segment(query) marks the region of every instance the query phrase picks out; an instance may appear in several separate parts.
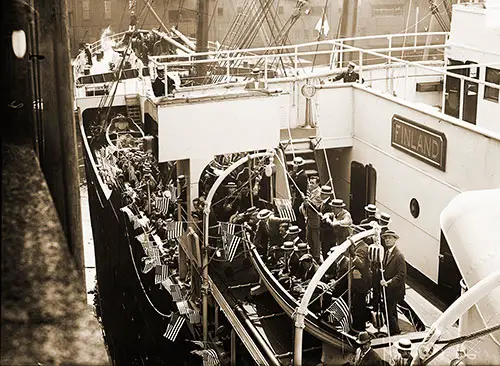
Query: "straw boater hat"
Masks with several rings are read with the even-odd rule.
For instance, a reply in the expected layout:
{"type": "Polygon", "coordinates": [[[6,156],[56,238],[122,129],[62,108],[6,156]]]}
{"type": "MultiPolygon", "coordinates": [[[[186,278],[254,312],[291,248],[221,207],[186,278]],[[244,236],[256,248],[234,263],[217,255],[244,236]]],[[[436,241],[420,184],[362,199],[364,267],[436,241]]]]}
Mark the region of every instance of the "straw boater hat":
{"type": "Polygon", "coordinates": [[[266,219],[271,216],[272,212],[271,210],[267,209],[261,209],[257,215],[257,219],[259,220],[263,220],[266,219]]]}
{"type": "Polygon", "coordinates": [[[298,234],[302,231],[298,226],[294,225],[290,226],[289,227],[287,230],[286,234],[298,234]]]}
{"type": "Polygon", "coordinates": [[[332,195],[333,193],[332,187],[328,186],[329,185],[325,185],[321,187],[321,194],[328,195],[332,195]]]}
{"type": "Polygon", "coordinates": [[[412,349],[412,344],[410,340],[406,338],[400,338],[396,343],[396,347],[398,350],[411,351],[412,349]]]}
{"type": "Polygon", "coordinates": [[[367,213],[375,214],[377,210],[376,206],[373,204],[368,204],[368,205],[364,207],[365,211],[369,212],[367,213]]]}
{"type": "Polygon", "coordinates": [[[357,66],[356,63],[355,63],[352,61],[351,60],[348,64],[348,66],[356,67],[357,66]]]}
{"type": "Polygon", "coordinates": [[[237,188],[237,186],[235,182],[231,181],[230,181],[226,183],[225,186],[227,188],[237,188]]]}
{"type": "Polygon", "coordinates": [[[330,205],[333,207],[342,208],[346,207],[346,206],[342,199],[333,199],[332,201],[331,199],[330,205]]]}
{"type": "Polygon", "coordinates": [[[305,162],[303,158],[301,157],[295,157],[293,161],[293,165],[297,166],[301,166],[305,164],[305,162]]]}
{"type": "Polygon", "coordinates": [[[391,217],[389,214],[382,212],[380,215],[380,219],[379,221],[381,226],[386,226],[390,223],[391,217]]]}
{"type": "Polygon", "coordinates": [[[253,206],[251,207],[249,207],[244,213],[247,215],[251,215],[255,214],[258,210],[257,207],[253,206]]]}
{"type": "Polygon", "coordinates": [[[371,339],[370,335],[366,332],[365,333],[364,331],[359,333],[357,339],[356,339],[358,344],[365,344],[371,341],[371,339]]]}
{"type": "Polygon", "coordinates": [[[289,251],[293,251],[294,249],[294,243],[291,241],[285,241],[281,247],[282,250],[289,251]]]}
{"type": "Polygon", "coordinates": [[[388,230],[380,236],[382,237],[380,238],[392,238],[399,239],[399,235],[394,231],[392,230],[388,230]]]}
{"type": "Polygon", "coordinates": [[[298,243],[296,247],[296,251],[302,251],[309,250],[310,248],[310,246],[306,243],[298,243]]]}

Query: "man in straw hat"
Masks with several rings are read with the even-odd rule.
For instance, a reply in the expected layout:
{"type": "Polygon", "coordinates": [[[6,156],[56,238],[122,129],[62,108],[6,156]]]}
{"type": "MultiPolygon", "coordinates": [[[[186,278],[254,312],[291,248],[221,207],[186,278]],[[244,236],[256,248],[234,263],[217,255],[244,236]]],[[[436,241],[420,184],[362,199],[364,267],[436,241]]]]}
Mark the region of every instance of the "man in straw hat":
{"type": "Polygon", "coordinates": [[[299,243],[294,247],[294,251],[291,254],[288,262],[288,266],[290,270],[290,275],[295,277],[300,278],[299,263],[299,259],[305,254],[309,253],[310,247],[307,243],[299,243]]]}
{"type": "Polygon", "coordinates": [[[321,198],[319,176],[310,176],[308,184],[308,193],[299,209],[303,215],[306,222],[306,239],[311,248],[311,253],[316,262],[320,263],[321,259],[320,256],[321,252],[320,231],[320,225],[321,219],[319,211],[322,202],[321,198]]]}
{"type": "MultiPolygon", "coordinates": [[[[304,218],[300,213],[299,209],[307,192],[308,184],[308,177],[304,169],[305,162],[303,158],[298,156],[293,159],[292,170],[289,175],[290,181],[289,185],[291,190],[292,198],[292,206],[295,213],[295,217],[297,218],[296,224],[303,230],[305,230],[305,222],[304,218]]],[[[300,237],[304,240],[305,236],[303,232],[300,237]]]]}
{"type": "Polygon", "coordinates": [[[336,244],[336,240],[334,231],[334,227],[332,226],[324,219],[326,214],[331,213],[333,210],[330,203],[334,196],[332,187],[327,185],[323,185],[320,192],[322,201],[320,207],[321,220],[320,227],[320,235],[321,249],[323,260],[325,260],[331,247],[332,247],[336,244]]]}
{"type": "Polygon", "coordinates": [[[396,245],[396,242],[399,237],[393,230],[388,230],[383,234],[381,236],[385,243],[385,251],[383,263],[382,265],[384,270],[383,277],[379,284],[385,288],[388,317],[387,321],[388,323],[390,335],[396,335],[401,333],[398,322],[397,309],[397,304],[403,300],[405,295],[406,271],[406,264],[404,255],[399,250],[396,245]]]}
{"type": "Polygon", "coordinates": [[[352,233],[352,219],[350,213],[345,208],[346,206],[342,199],[337,198],[330,201],[330,205],[332,209],[332,212],[325,214],[324,217],[327,223],[334,227],[335,239],[336,237],[335,245],[338,245],[344,242],[352,233]]]}
{"type": "Polygon", "coordinates": [[[288,222],[290,219],[284,218],[275,217],[273,212],[268,209],[263,209],[258,212],[256,218],[258,221],[254,239],[253,241],[258,250],[263,256],[264,259],[267,259],[267,253],[269,245],[276,245],[280,241],[279,236],[279,224],[283,222],[288,222]]]}
{"type": "Polygon", "coordinates": [[[377,211],[377,207],[373,204],[368,204],[368,205],[364,207],[365,213],[366,213],[366,217],[362,220],[361,219],[360,225],[368,224],[373,221],[377,221],[376,215],[377,211]]]}
{"type": "Polygon", "coordinates": [[[412,350],[412,344],[410,340],[406,338],[401,338],[396,342],[395,346],[398,351],[398,355],[395,357],[394,361],[394,365],[397,366],[410,366],[412,362],[413,358],[411,354],[412,350]]]}

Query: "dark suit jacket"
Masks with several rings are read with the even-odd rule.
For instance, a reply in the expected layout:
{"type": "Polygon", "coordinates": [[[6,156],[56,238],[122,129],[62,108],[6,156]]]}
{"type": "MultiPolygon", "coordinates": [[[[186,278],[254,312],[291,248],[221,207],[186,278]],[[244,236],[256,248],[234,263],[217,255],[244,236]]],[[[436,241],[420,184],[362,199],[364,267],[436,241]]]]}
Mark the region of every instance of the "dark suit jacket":
{"type": "MultiPolygon", "coordinates": [[[[303,169],[300,169],[297,173],[293,172],[290,174],[291,178],[295,181],[295,183],[301,192],[305,195],[307,194],[308,180],[308,179],[307,175],[303,169]]],[[[291,187],[295,190],[296,190],[295,184],[291,183],[291,187]]],[[[300,194],[298,194],[297,197],[300,197],[300,194]]],[[[299,199],[300,202],[302,202],[302,199],[299,199]]]]}
{"type": "Polygon", "coordinates": [[[365,293],[371,288],[372,282],[370,266],[370,263],[368,255],[368,245],[364,242],[362,242],[357,245],[353,258],[353,262],[354,268],[352,276],[352,285],[358,292],[365,293]]]}
{"type": "Polygon", "coordinates": [[[389,282],[386,291],[387,297],[395,301],[402,301],[405,295],[406,271],[406,264],[404,256],[399,250],[397,245],[387,259],[384,264],[384,279],[389,282]]]}
{"type": "MultiPolygon", "coordinates": [[[[337,81],[341,79],[343,79],[344,82],[357,82],[360,77],[358,73],[354,71],[350,73],[347,71],[345,71],[333,78],[333,81],[337,81]]],[[[363,83],[364,82],[364,78],[360,81],[363,83]]]]}
{"type": "Polygon", "coordinates": [[[360,362],[355,365],[358,366],[379,366],[388,365],[388,363],[381,359],[381,357],[372,349],[370,349],[360,361],[360,362]]]}

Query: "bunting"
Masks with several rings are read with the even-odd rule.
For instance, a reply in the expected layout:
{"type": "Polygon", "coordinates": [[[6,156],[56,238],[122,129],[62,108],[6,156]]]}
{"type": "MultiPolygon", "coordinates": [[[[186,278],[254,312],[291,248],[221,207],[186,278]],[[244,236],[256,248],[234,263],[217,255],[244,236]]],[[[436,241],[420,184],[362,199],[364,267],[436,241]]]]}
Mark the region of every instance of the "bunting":
{"type": "Polygon", "coordinates": [[[177,314],[173,314],[171,319],[167,327],[164,337],[173,342],[175,342],[176,339],[186,319],[182,317],[177,314]]]}
{"type": "Polygon", "coordinates": [[[143,270],[143,273],[147,273],[156,266],[160,266],[161,265],[160,254],[159,248],[155,247],[150,247],[147,252],[148,257],[142,259],[145,261],[145,266],[143,270]]]}
{"type": "Polygon", "coordinates": [[[169,291],[173,299],[173,301],[177,302],[183,300],[182,292],[180,287],[178,284],[174,284],[170,286],[170,291],[169,291]]]}
{"type": "Polygon", "coordinates": [[[296,218],[295,213],[292,207],[292,204],[290,199],[283,199],[275,198],[274,201],[276,208],[277,208],[279,217],[288,219],[292,222],[296,222],[296,218]]]}

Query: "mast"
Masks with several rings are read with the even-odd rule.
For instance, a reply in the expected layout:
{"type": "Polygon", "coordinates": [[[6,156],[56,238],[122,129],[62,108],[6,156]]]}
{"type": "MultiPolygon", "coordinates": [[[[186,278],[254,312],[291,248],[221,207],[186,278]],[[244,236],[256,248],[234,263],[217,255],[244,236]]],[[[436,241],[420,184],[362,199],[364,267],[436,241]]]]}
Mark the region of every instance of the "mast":
{"type": "MultiPolygon", "coordinates": [[[[340,23],[340,38],[350,38],[355,36],[357,22],[358,4],[358,0],[343,0],[343,3],[340,23]]],[[[344,63],[350,61],[354,59],[354,55],[350,52],[346,52],[343,56],[344,63]]]]}
{"type": "MultiPolygon", "coordinates": [[[[208,20],[209,4],[209,0],[198,0],[198,8],[197,29],[196,53],[204,52],[208,52],[208,20]]],[[[207,69],[207,63],[200,63],[196,65],[196,74],[200,83],[206,75],[207,69]]],[[[207,59],[206,55],[198,58],[199,59],[207,59]]]]}

